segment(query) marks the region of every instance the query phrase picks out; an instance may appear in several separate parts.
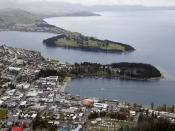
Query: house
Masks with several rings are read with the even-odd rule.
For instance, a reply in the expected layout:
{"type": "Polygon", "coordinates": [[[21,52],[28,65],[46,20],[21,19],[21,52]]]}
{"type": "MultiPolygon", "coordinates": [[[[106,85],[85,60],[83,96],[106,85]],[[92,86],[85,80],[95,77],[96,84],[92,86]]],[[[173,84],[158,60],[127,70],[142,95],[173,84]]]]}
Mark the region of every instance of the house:
{"type": "Polygon", "coordinates": [[[0,104],[1,106],[4,102],[5,101],[0,100],[0,104]]]}
{"type": "Polygon", "coordinates": [[[49,76],[48,78],[47,76],[47,81],[57,82],[58,80],[58,76],[49,76]]]}
{"type": "Polygon", "coordinates": [[[20,106],[25,106],[27,102],[28,101],[22,101],[20,104],[20,106]]]}
{"type": "Polygon", "coordinates": [[[103,110],[107,110],[108,106],[108,104],[102,103],[95,103],[92,105],[96,108],[103,110]]]}
{"type": "Polygon", "coordinates": [[[134,111],[130,110],[129,113],[130,111],[130,116],[135,116],[136,115],[136,111],[134,111]]]}
{"type": "Polygon", "coordinates": [[[25,63],[24,60],[20,59],[17,59],[16,62],[17,65],[23,65],[25,63]]]}
{"type": "Polygon", "coordinates": [[[22,131],[24,130],[20,127],[12,127],[11,131],[22,131]]]}
{"type": "Polygon", "coordinates": [[[31,115],[31,119],[32,117],[33,119],[38,115],[35,113],[31,115]]]}
{"type": "Polygon", "coordinates": [[[14,94],[16,90],[17,89],[11,89],[13,90],[6,91],[6,94],[10,96],[14,95],[14,94]]]}
{"type": "Polygon", "coordinates": [[[21,89],[27,89],[31,86],[30,85],[29,83],[19,83],[21,84],[17,84],[16,87],[16,88],[21,89]]]}
{"type": "Polygon", "coordinates": [[[10,73],[18,73],[21,69],[22,68],[13,67],[9,67],[8,70],[10,73]]]}
{"type": "Polygon", "coordinates": [[[175,119],[175,113],[163,112],[159,112],[159,114],[161,117],[168,118],[175,119]]]}
{"type": "Polygon", "coordinates": [[[72,131],[80,131],[82,129],[82,125],[78,125],[77,128],[73,129],[70,130],[72,131]]]}

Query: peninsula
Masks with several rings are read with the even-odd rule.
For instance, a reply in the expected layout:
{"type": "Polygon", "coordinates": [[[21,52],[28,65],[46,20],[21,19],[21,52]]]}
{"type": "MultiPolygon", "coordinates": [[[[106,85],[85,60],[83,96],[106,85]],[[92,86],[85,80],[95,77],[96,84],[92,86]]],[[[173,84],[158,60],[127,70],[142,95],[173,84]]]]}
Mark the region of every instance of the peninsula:
{"type": "Polygon", "coordinates": [[[60,35],[44,40],[43,43],[47,46],[55,46],[69,48],[79,49],[89,51],[93,51],[98,52],[96,51],[109,52],[120,52],[133,51],[134,49],[134,48],[128,45],[117,42],[115,42],[107,40],[100,40],[93,37],[90,37],[84,36],[78,33],[71,33],[73,34],[65,35],[60,35]]]}
{"type": "Polygon", "coordinates": [[[96,38],[92,37],[85,36],[81,34],[76,32],[72,32],[49,24],[43,20],[42,19],[42,18],[37,15],[35,15],[26,11],[21,10],[17,9],[3,9],[5,10],[0,10],[0,31],[13,31],[32,32],[45,32],[50,33],[59,34],[58,36],[44,40],[43,42],[48,46],[54,46],[70,48],[83,49],[81,50],[94,51],[113,52],[119,52],[134,51],[134,49],[132,46],[120,43],[107,40],[100,40],[96,38]]]}
{"type": "Polygon", "coordinates": [[[49,68],[42,69],[39,75],[39,76],[44,77],[55,75],[58,75],[61,81],[64,80],[65,77],[76,78],[88,77],[107,78],[112,78],[132,80],[157,80],[163,78],[163,76],[159,70],[155,67],[153,65],[141,63],[129,63],[125,62],[119,63],[114,63],[106,65],[95,63],[83,62],[85,63],[76,63],[72,65],[66,65],[67,67],[71,67],[67,70],[64,70],[49,68]]]}

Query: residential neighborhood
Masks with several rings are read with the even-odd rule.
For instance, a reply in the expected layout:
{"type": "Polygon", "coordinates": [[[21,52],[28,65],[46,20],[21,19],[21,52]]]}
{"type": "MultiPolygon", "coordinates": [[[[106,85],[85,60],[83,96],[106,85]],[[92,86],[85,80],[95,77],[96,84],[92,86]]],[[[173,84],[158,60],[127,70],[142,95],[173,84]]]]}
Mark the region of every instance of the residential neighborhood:
{"type": "Polygon", "coordinates": [[[64,70],[68,71],[74,67],[67,63],[62,63],[56,60],[44,59],[39,52],[35,51],[31,51],[23,49],[8,47],[5,45],[0,46],[0,72],[1,70],[0,77],[0,131],[19,130],[29,131],[38,130],[45,131],[49,130],[64,131],[116,131],[122,128],[128,128],[137,126],[138,121],[141,114],[147,116],[158,115],[156,116],[170,120],[173,123],[175,123],[175,113],[171,113],[164,111],[159,111],[155,109],[147,108],[141,105],[137,104],[133,104],[125,102],[121,102],[117,100],[110,100],[95,98],[85,98],[81,96],[74,96],[64,91],[66,85],[70,78],[66,77],[64,79],[60,79],[61,75],[48,75],[55,73],[50,71],[47,76],[43,76],[43,74],[41,74],[42,70],[49,69],[56,70],[60,72],[64,70]]]}

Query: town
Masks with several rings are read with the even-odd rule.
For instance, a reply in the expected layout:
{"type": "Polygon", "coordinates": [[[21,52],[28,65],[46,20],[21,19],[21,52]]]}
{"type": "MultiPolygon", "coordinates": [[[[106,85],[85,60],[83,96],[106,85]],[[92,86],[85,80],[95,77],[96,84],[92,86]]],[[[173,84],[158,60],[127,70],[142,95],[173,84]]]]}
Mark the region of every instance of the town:
{"type": "MultiPolygon", "coordinates": [[[[67,63],[63,63],[56,60],[47,59],[43,58],[40,52],[10,47],[3,45],[0,48],[0,130],[4,131],[13,130],[29,131],[33,130],[64,131],[115,131],[127,128],[132,128],[137,127],[141,116],[145,116],[149,117],[156,116],[156,118],[160,118],[167,119],[171,123],[175,123],[174,105],[170,110],[165,110],[168,108],[158,110],[152,102],[151,107],[146,107],[139,104],[133,104],[116,100],[110,100],[95,98],[85,98],[82,96],[74,96],[64,91],[67,83],[71,80],[70,74],[66,76],[64,72],[71,72],[75,67],[72,65],[67,63]],[[57,70],[57,73],[53,72],[57,70]]],[[[121,71],[116,68],[117,73],[121,71]]]]}

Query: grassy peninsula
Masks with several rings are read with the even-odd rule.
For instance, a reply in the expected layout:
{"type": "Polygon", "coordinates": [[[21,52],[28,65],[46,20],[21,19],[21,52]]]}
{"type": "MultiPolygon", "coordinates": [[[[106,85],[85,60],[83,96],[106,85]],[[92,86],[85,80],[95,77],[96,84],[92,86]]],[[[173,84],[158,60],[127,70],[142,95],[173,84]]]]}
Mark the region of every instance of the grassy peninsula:
{"type": "Polygon", "coordinates": [[[68,48],[81,49],[81,50],[94,51],[112,52],[118,52],[133,51],[134,49],[134,48],[128,45],[117,42],[115,42],[107,40],[100,40],[93,37],[90,37],[84,36],[78,33],[71,33],[73,34],[65,35],[59,35],[55,37],[50,38],[43,41],[47,46],[55,46],[68,48]]]}

